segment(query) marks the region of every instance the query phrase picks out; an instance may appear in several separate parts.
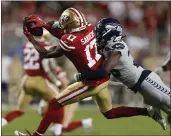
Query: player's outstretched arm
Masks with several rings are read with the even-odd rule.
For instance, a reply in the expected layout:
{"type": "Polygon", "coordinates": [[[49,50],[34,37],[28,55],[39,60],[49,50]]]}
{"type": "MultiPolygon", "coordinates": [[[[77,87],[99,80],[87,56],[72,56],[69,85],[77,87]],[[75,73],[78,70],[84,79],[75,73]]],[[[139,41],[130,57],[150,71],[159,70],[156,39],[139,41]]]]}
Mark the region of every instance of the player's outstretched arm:
{"type": "Polygon", "coordinates": [[[48,50],[41,46],[41,44],[37,41],[36,41],[32,35],[28,30],[27,27],[24,27],[24,33],[25,35],[28,39],[33,45],[35,48],[43,57],[48,58],[54,58],[59,57],[63,55],[63,51],[60,46],[54,46],[52,47],[48,50]]]}
{"type": "Polygon", "coordinates": [[[43,27],[47,30],[54,36],[59,39],[61,38],[63,34],[64,34],[62,29],[60,29],[59,24],[59,22],[57,21],[50,21],[47,23],[45,22],[37,16],[35,15],[31,15],[27,18],[27,22],[35,22],[35,26],[34,24],[31,28],[43,27]]]}

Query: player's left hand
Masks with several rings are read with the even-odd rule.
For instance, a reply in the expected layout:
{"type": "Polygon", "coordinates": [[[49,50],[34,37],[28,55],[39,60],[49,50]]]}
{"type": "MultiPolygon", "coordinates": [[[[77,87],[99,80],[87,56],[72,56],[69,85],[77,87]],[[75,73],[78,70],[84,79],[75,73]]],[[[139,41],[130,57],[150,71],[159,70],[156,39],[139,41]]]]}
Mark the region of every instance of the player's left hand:
{"type": "Polygon", "coordinates": [[[75,73],[74,75],[74,79],[77,81],[82,81],[81,74],[82,73],[75,73]]]}
{"type": "Polygon", "coordinates": [[[35,22],[35,26],[34,24],[31,28],[44,27],[46,26],[46,22],[45,22],[37,16],[35,15],[30,15],[29,18],[28,16],[26,21],[29,22],[35,22]]]}
{"type": "Polygon", "coordinates": [[[33,38],[32,34],[28,31],[27,27],[24,26],[23,28],[23,32],[26,37],[27,37],[30,42],[33,38]]]}

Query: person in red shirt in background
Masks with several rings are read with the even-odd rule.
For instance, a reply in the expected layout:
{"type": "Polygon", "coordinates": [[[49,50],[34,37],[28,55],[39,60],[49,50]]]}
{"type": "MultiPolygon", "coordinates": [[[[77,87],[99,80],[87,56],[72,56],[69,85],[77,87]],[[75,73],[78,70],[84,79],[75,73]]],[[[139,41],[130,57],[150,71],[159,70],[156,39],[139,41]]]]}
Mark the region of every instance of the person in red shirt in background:
{"type": "MultiPolygon", "coordinates": [[[[20,117],[25,113],[33,99],[36,95],[40,95],[42,98],[46,103],[59,94],[58,92],[59,90],[64,90],[69,83],[67,76],[65,71],[60,68],[59,66],[55,65],[55,74],[48,70],[51,66],[50,65],[54,64],[54,60],[46,60],[40,56],[40,54],[36,51],[34,47],[30,42],[26,42],[24,46],[23,44],[24,66],[25,74],[22,80],[20,85],[15,88],[21,91],[17,93],[19,93],[19,97],[17,105],[16,110],[7,113],[2,119],[2,127],[6,126],[7,125],[12,121],[20,117]],[[60,89],[59,88],[60,85],[60,89]]],[[[92,118],[84,119],[81,121],[77,121],[71,122],[72,116],[74,116],[74,112],[76,108],[76,105],[71,105],[64,108],[59,109],[54,113],[58,115],[52,131],[54,135],[59,135],[63,132],[61,131],[68,132],[69,132],[78,128],[82,126],[87,130],[88,129],[92,126],[92,118]],[[70,115],[66,114],[69,110],[70,115]],[[63,127],[64,122],[65,126],[63,127]],[[68,116],[70,116],[69,118],[68,120],[68,116]]],[[[49,48],[48,38],[50,35],[45,30],[44,32],[44,36],[40,38],[36,37],[37,40],[40,41],[41,46],[48,48],[49,48]]]]}

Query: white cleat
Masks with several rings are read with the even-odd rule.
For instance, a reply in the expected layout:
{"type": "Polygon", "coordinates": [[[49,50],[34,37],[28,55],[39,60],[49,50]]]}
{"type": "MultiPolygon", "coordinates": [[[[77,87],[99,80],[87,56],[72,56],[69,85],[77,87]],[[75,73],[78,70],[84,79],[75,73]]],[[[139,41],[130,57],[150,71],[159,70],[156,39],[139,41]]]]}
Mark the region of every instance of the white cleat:
{"type": "Polygon", "coordinates": [[[149,116],[150,117],[160,124],[165,131],[167,129],[167,125],[165,121],[165,118],[162,116],[161,111],[161,110],[157,108],[150,106],[152,107],[147,108],[149,116]]]}
{"type": "Polygon", "coordinates": [[[1,121],[1,127],[3,127],[8,124],[7,120],[4,118],[2,118],[1,121]]]}
{"type": "Polygon", "coordinates": [[[83,127],[85,132],[90,132],[92,128],[93,124],[93,119],[91,118],[86,118],[88,119],[83,119],[82,122],[83,127]]]}
{"type": "Polygon", "coordinates": [[[27,135],[18,131],[14,131],[15,136],[25,136],[27,135]]]}

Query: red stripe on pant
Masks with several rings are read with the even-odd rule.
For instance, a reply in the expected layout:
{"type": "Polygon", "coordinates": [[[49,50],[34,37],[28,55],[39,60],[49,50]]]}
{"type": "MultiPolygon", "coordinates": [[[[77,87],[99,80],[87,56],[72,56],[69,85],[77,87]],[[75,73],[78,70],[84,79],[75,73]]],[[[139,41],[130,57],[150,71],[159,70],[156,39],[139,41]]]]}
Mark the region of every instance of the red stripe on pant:
{"type": "MultiPolygon", "coordinates": [[[[61,103],[64,103],[64,102],[68,101],[86,92],[87,90],[91,88],[89,87],[85,90],[82,92],[68,99],[63,101],[61,103]]],[[[77,90],[78,92],[80,89],[77,90]]],[[[75,93],[76,91],[74,91],[75,93]]],[[[69,96],[69,95],[66,95],[69,96]]],[[[59,99],[58,102],[59,102],[59,99]]],[[[84,88],[85,86],[83,88],[84,88]]],[[[81,88],[82,89],[82,88],[81,88]]]]}
{"type": "MultiPolygon", "coordinates": [[[[64,98],[78,91],[78,90],[82,89],[87,85],[83,86],[77,89],[72,91],[65,95],[59,98],[58,101],[59,101],[64,98]]],[[[87,90],[86,88],[85,92],[87,90]]]]}

